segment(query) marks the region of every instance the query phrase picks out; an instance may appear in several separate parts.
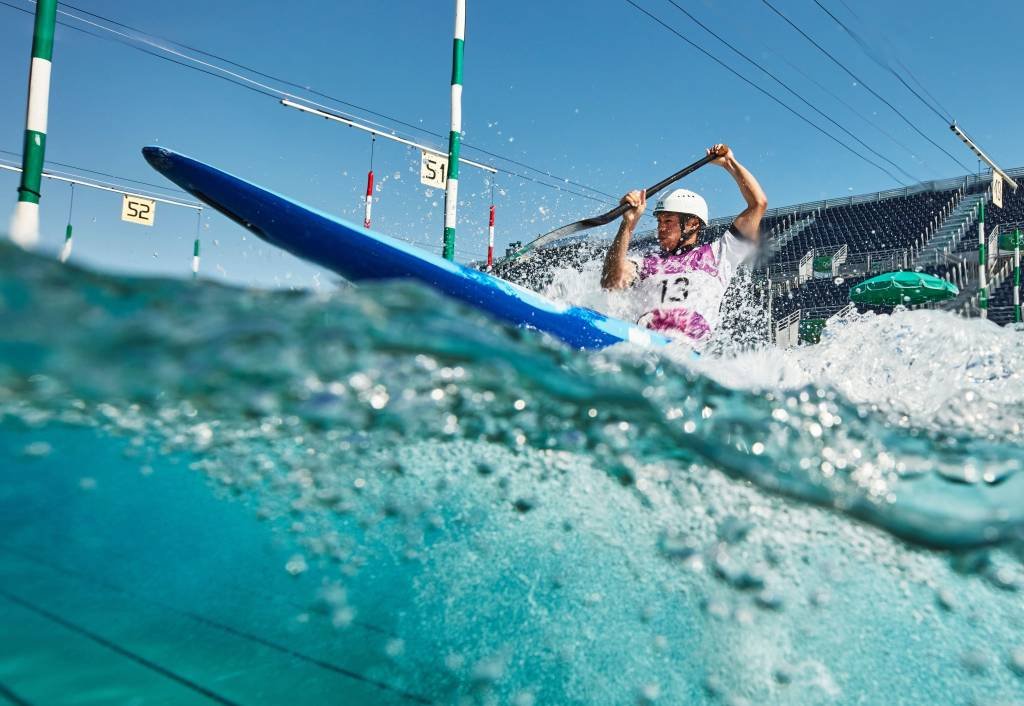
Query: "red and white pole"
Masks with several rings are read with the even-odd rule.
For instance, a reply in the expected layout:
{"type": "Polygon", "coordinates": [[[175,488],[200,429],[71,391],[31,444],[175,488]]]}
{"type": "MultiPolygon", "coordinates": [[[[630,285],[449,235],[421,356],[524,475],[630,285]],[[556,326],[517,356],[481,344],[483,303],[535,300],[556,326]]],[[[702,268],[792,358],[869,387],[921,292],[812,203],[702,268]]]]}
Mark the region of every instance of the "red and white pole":
{"type": "Polygon", "coordinates": [[[493,266],[494,236],[495,229],[494,225],[495,221],[495,207],[492,203],[489,212],[488,242],[487,259],[487,269],[490,270],[493,266]]]}
{"type": "Polygon", "coordinates": [[[371,225],[372,199],[374,180],[374,173],[371,169],[368,173],[366,197],[365,198],[364,227],[369,229],[371,225]]]}

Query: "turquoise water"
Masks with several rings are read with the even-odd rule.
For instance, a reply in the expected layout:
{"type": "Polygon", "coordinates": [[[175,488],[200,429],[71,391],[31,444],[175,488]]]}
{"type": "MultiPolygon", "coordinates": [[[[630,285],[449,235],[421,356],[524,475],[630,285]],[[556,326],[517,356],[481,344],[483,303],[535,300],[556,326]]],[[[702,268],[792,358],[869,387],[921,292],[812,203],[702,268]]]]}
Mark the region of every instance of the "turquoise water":
{"type": "Polygon", "coordinates": [[[203,282],[119,278],[67,268],[2,245],[0,266],[0,702],[40,704],[316,703],[559,704],[1004,704],[1024,702],[1024,470],[1021,332],[929,311],[860,317],[837,327],[815,349],[729,351],[697,361],[634,348],[591,354],[572,352],[532,332],[508,330],[418,287],[387,285],[318,293],[250,292],[203,282]]]}

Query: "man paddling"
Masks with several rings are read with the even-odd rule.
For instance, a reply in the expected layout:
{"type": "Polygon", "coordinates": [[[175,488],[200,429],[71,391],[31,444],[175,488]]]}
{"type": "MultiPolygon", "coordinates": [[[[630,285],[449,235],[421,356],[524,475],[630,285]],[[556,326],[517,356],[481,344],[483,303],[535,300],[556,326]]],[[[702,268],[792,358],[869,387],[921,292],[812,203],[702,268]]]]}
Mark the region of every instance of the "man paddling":
{"type": "Polygon", "coordinates": [[[760,223],[767,208],[767,197],[754,176],[737,161],[728,145],[717,144],[707,150],[708,155],[718,155],[711,163],[722,167],[733,176],[747,205],[722,237],[710,243],[699,244],[700,234],[709,222],[707,203],[699,194],[685,189],[676,189],[657,202],[653,212],[658,222],[657,235],[660,251],[641,260],[628,257],[627,251],[634,228],[646,207],[646,190],[634,190],[624,196],[620,202],[631,207],[624,214],[617,234],[605,258],[601,281],[602,288],[614,290],[637,286],[645,311],[637,323],[669,336],[686,341],[698,349],[703,346],[720,320],[719,310],[726,290],[739,265],[755,251],[759,238],[760,223]]]}

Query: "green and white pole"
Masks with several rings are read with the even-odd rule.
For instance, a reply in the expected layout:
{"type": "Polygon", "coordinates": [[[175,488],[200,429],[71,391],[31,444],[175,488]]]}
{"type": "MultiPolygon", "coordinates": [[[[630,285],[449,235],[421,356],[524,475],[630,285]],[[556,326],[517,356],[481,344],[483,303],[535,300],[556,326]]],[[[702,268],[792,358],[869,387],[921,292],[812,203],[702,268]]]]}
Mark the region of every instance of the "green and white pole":
{"type": "Polygon", "coordinates": [[[10,222],[10,237],[15,243],[26,248],[34,246],[39,237],[39,205],[47,126],[52,54],[56,15],[57,0],[38,0],[36,7],[26,118],[26,129],[24,135],[21,178],[18,190],[18,202],[10,222]]]}
{"type": "Polygon", "coordinates": [[[446,183],[443,246],[443,258],[453,261],[455,256],[456,218],[458,194],[459,158],[461,144],[462,110],[462,81],[465,33],[465,0],[456,0],[451,91],[451,126],[449,138],[448,171],[446,183]]]}
{"type": "Polygon", "coordinates": [[[987,318],[988,310],[987,261],[987,255],[986,236],[984,222],[984,199],[979,204],[978,217],[979,253],[979,310],[981,318],[987,318]]]}
{"type": "Polygon", "coordinates": [[[194,242],[194,246],[192,262],[192,272],[193,278],[197,278],[200,264],[200,238],[201,226],[202,210],[200,209],[197,213],[197,219],[196,236],[194,242]]]}
{"type": "Polygon", "coordinates": [[[1014,321],[1018,323],[1022,322],[1022,315],[1020,299],[1021,281],[1021,240],[1022,234],[1020,230],[1016,229],[1014,235],[1014,241],[1015,245],[1014,254],[1014,287],[1013,291],[1014,311],[1014,321]]]}

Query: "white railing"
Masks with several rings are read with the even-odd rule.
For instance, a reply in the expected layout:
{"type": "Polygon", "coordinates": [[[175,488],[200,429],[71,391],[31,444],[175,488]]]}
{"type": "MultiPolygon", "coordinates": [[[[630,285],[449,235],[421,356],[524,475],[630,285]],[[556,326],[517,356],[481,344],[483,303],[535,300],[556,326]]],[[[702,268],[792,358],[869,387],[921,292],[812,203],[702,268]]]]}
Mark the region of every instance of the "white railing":
{"type": "Polygon", "coordinates": [[[841,248],[838,249],[832,257],[832,276],[835,277],[838,273],[840,268],[847,260],[849,250],[848,245],[844,244],[841,248]]]}
{"type": "Polygon", "coordinates": [[[797,270],[797,286],[813,278],[813,268],[814,252],[813,249],[809,251],[800,259],[797,270]]]}
{"type": "Polygon", "coordinates": [[[829,319],[848,305],[833,306],[827,306],[805,307],[801,309],[802,318],[814,319],[829,319]]]}
{"type": "Polygon", "coordinates": [[[832,315],[827,319],[829,320],[841,318],[846,316],[856,311],[856,307],[852,302],[847,304],[832,315]]]}
{"type": "Polygon", "coordinates": [[[782,347],[796,347],[799,343],[799,331],[801,316],[800,310],[797,310],[785,317],[773,323],[774,331],[774,340],[776,345],[782,347]]]}
{"type": "MultiPolygon", "coordinates": [[[[847,253],[844,261],[835,269],[834,276],[862,275],[887,272],[907,268],[910,260],[908,251],[904,249],[891,249],[887,250],[856,253],[847,253]]],[[[766,266],[766,272],[774,282],[782,286],[791,282],[795,287],[810,279],[813,274],[813,253],[816,251],[812,251],[798,261],[773,262],[766,266]],[[806,267],[809,254],[812,267],[811,275],[802,278],[800,271],[801,264],[806,267]]]]}

